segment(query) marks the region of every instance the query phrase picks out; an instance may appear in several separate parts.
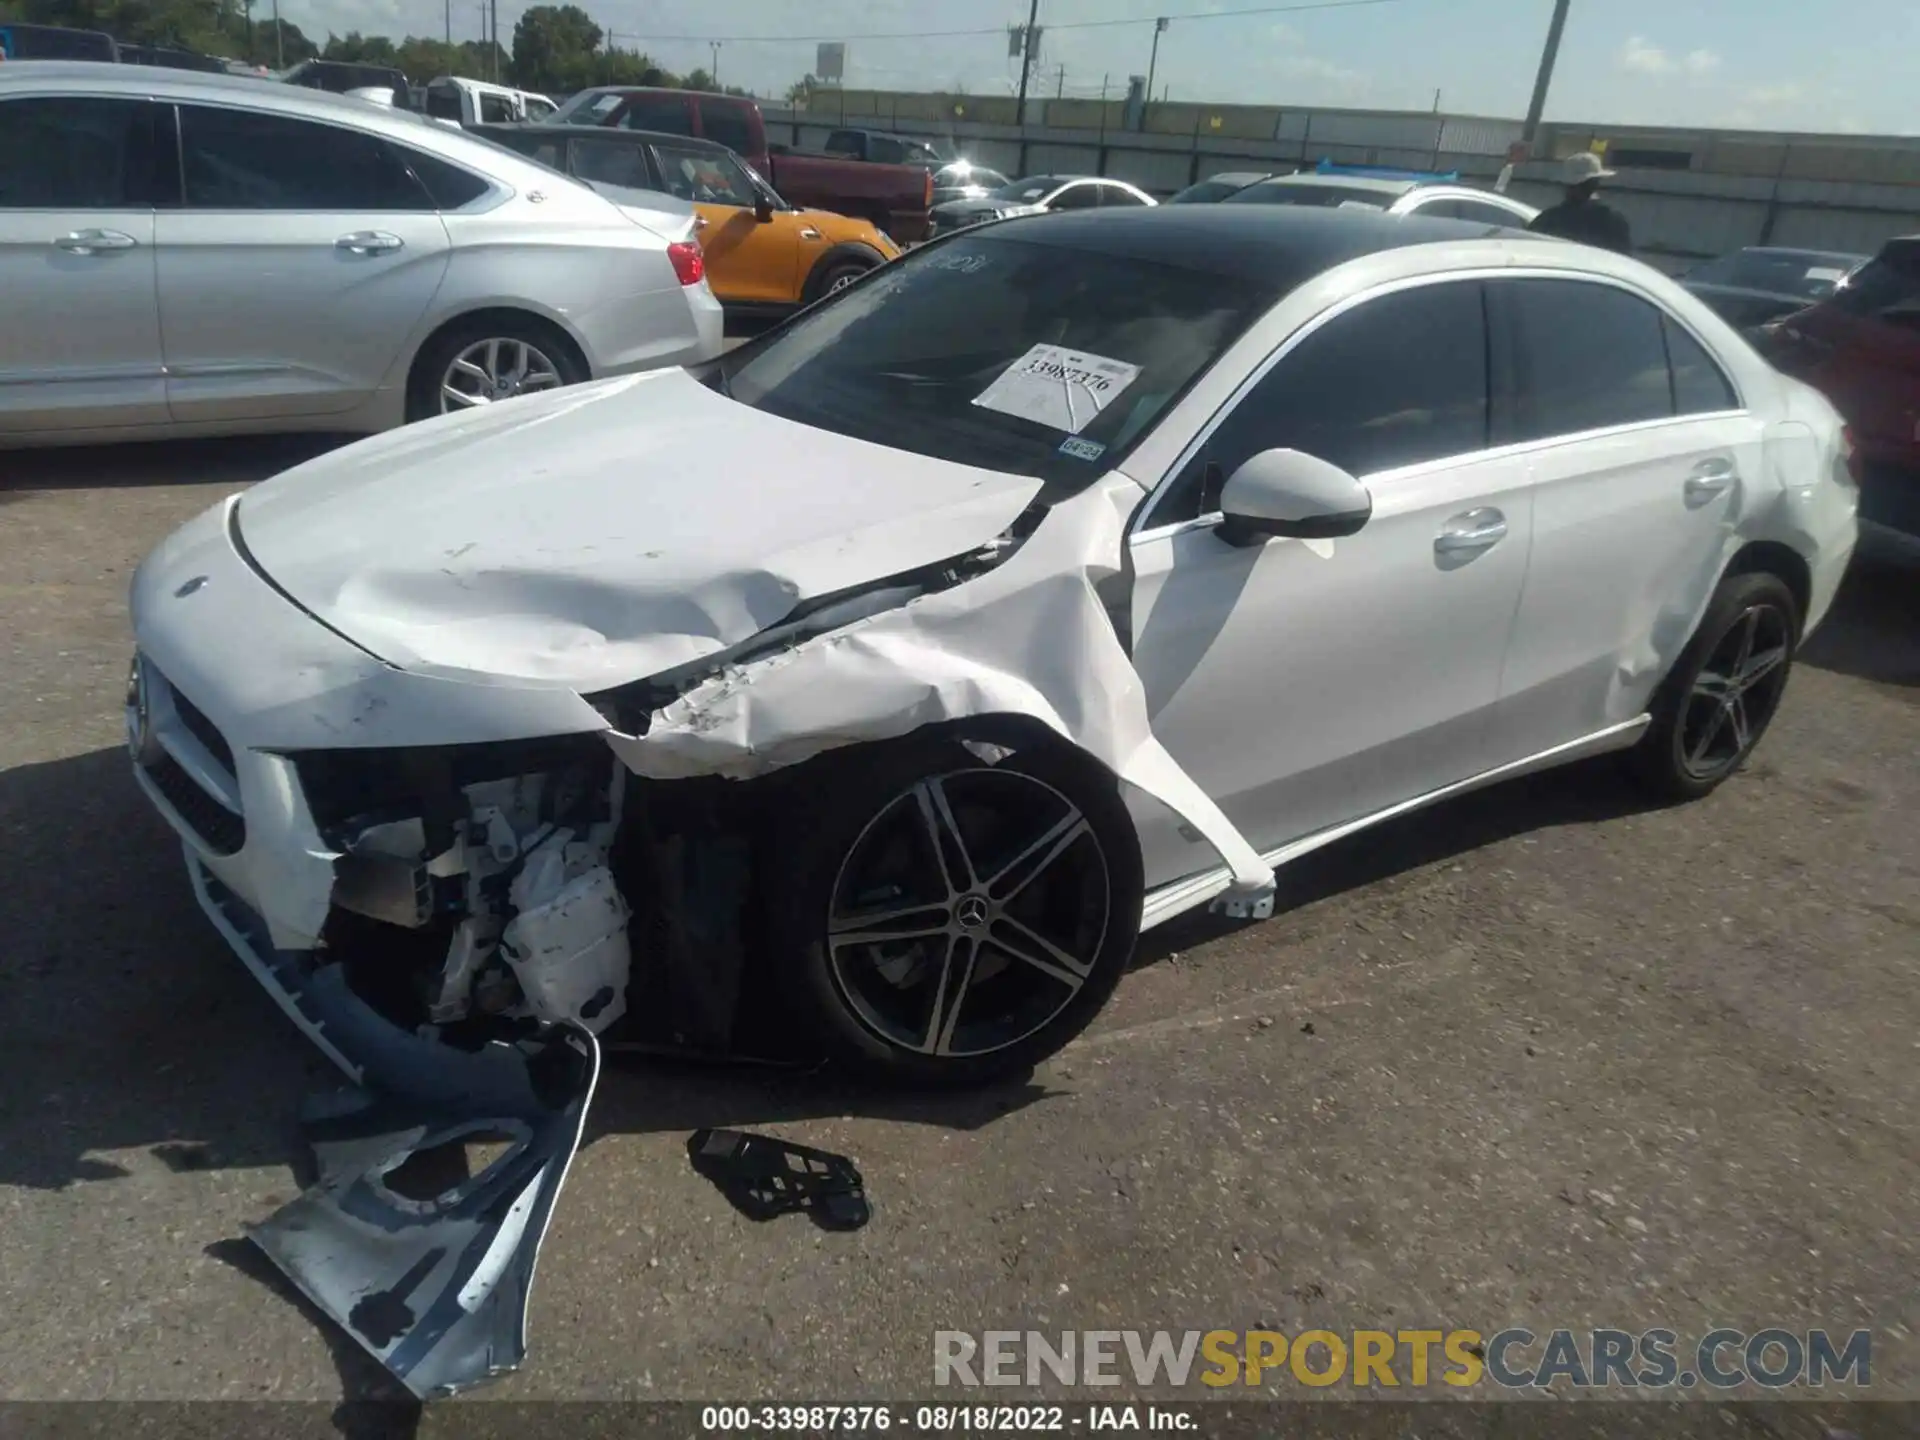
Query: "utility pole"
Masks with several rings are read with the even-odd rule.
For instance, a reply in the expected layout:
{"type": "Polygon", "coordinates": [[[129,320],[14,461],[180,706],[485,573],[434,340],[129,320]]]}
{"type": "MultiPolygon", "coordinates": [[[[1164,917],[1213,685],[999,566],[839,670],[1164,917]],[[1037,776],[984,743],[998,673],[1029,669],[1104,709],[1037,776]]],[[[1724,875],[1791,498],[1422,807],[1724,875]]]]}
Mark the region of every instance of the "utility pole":
{"type": "Polygon", "coordinates": [[[1056,90],[1056,98],[1063,98],[1064,90],[1064,81],[1066,66],[1062,63],[1058,68],[1056,90]]]}
{"type": "Polygon", "coordinates": [[[1570,0],[1556,0],[1528,111],[1523,127],[1522,143],[1531,149],[1541,120],[1549,87],[1568,13],[1570,0]]]}
{"type": "Polygon", "coordinates": [[[450,53],[452,47],[451,22],[452,0],[445,0],[445,42],[450,53]]]}
{"type": "Polygon", "coordinates": [[[1144,94],[1148,104],[1152,101],[1154,73],[1157,67],[1157,53],[1160,34],[1168,29],[1169,21],[1165,16],[1155,19],[1149,70],[1144,94]]]}
{"type": "Polygon", "coordinates": [[[1035,50],[1035,40],[1039,0],[1031,0],[1029,19],[1022,36],[1022,63],[1016,112],[1016,123],[1024,127],[1030,70],[1035,50]]]}
{"type": "Polygon", "coordinates": [[[285,70],[283,35],[278,0],[274,0],[273,7],[273,17],[275,36],[276,69],[285,70]]]}
{"type": "Polygon", "coordinates": [[[491,52],[492,78],[496,85],[500,79],[500,50],[498,26],[497,0],[489,0],[489,16],[493,47],[491,52]]]}
{"type": "Polygon", "coordinates": [[[712,54],[712,65],[709,72],[716,90],[719,90],[719,63],[718,56],[723,42],[717,41],[709,41],[712,54]]]}

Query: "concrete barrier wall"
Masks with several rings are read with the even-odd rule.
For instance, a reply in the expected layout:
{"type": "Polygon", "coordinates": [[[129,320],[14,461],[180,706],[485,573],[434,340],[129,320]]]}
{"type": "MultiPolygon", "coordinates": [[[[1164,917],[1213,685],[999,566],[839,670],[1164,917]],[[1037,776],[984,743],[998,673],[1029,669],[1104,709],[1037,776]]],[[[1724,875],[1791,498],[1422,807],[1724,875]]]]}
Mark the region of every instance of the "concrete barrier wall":
{"type": "MultiPolygon", "coordinates": [[[[1228,170],[1292,171],[1321,161],[1458,172],[1465,182],[1491,186],[1520,132],[1519,122],[1495,118],[1179,104],[1147,105],[1142,131],[1122,129],[1124,106],[1118,101],[1030,99],[1026,126],[1016,125],[1012,98],[846,92],[846,124],[899,130],[1008,174],[1089,173],[1123,178],[1163,198],[1197,179],[1228,170]]],[[[1544,126],[1535,152],[1545,157],[1514,172],[1510,193],[1537,205],[1551,204],[1560,194],[1553,161],[1605,139],[1609,153],[1688,162],[1685,169],[1622,167],[1609,198],[1628,217],[1643,257],[1673,271],[1743,246],[1769,243],[1870,254],[1889,237],[1920,232],[1920,140],[1768,137],[1729,133],[1544,126]]],[[[765,109],[772,140],[816,150],[841,122],[837,103],[829,112],[765,109]]]]}

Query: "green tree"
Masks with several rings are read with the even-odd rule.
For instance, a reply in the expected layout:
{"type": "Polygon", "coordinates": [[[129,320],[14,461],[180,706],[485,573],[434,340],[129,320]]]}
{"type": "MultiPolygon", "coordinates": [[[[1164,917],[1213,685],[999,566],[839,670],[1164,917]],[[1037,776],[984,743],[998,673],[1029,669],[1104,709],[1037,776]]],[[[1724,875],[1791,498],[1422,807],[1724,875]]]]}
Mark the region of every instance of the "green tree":
{"type": "Polygon", "coordinates": [[[593,84],[599,50],[605,34],[586,12],[576,5],[536,5],[524,12],[514,27],[512,47],[512,73],[517,85],[543,91],[572,91],[593,84]]]}

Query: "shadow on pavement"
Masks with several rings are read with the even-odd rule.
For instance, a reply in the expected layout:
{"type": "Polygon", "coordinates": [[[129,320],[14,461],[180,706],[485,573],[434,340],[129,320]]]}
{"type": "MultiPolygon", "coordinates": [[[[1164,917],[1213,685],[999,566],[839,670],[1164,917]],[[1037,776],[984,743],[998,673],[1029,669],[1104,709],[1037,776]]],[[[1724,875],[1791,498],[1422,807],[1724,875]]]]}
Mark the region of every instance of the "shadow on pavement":
{"type": "Polygon", "coordinates": [[[1799,657],[1800,663],[1888,685],[1920,687],[1920,541],[1910,542],[1865,535],[1826,620],[1808,640],[1799,657]]]}
{"type": "Polygon", "coordinates": [[[338,435],[294,434],[236,437],[214,440],[155,441],[26,450],[7,452],[5,462],[6,483],[0,487],[0,502],[18,493],[71,488],[113,488],[153,484],[242,483],[264,479],[358,438],[338,435]]]}

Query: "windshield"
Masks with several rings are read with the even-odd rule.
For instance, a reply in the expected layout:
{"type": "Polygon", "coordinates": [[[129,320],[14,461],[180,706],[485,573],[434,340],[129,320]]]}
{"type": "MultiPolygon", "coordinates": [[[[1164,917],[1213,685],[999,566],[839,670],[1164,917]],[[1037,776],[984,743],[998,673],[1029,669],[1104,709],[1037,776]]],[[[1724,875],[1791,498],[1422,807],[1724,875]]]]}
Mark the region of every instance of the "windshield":
{"type": "Polygon", "coordinates": [[[1833,255],[1745,250],[1721,258],[1696,269],[1687,276],[1690,281],[1816,300],[1831,294],[1860,261],[1855,257],[1833,255]]]}
{"type": "Polygon", "coordinates": [[[1302,205],[1329,208],[1345,207],[1384,210],[1395,197],[1390,194],[1342,186],[1266,182],[1224,197],[1220,204],[1302,205]]]}
{"type": "Polygon", "coordinates": [[[547,123],[566,123],[592,125],[604,123],[606,117],[619,108],[623,98],[619,91],[584,91],[571,97],[557,108],[547,119],[547,123]]]}
{"type": "Polygon", "coordinates": [[[1011,203],[1037,203],[1062,183],[1060,177],[1030,177],[1008,183],[992,192],[990,198],[1011,203]]]}
{"type": "Polygon", "coordinates": [[[885,267],[724,365],[719,387],[740,403],[822,430],[958,463],[1081,486],[1120,461],[1152,424],[1277,298],[1277,286],[1097,251],[964,232],[885,267]]]}

